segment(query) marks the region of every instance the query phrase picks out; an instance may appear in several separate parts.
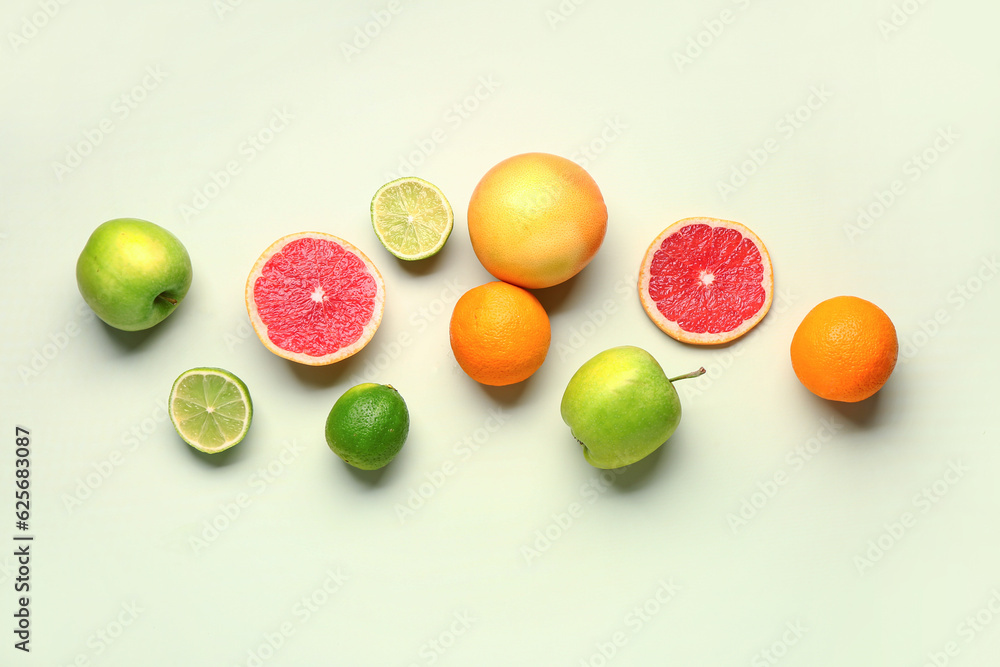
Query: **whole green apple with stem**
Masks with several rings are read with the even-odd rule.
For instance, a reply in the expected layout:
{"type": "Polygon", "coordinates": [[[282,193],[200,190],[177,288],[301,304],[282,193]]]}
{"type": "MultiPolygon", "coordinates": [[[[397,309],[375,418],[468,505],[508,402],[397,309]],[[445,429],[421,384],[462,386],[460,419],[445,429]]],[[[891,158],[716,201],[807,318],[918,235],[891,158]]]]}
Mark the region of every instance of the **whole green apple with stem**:
{"type": "Polygon", "coordinates": [[[192,278],[192,265],[186,248],[172,233],[154,223],[134,218],[121,218],[105,222],[94,230],[78,259],[76,270],[78,286],[83,298],[101,320],[120,330],[135,331],[147,329],[159,323],[173,312],[188,292],[192,278]]]}
{"type": "Polygon", "coordinates": [[[705,369],[668,379],[657,360],[645,350],[632,346],[622,346],[603,351],[582,365],[570,380],[561,402],[561,416],[582,448],[586,461],[599,469],[613,469],[629,465],[646,457],[668,440],[678,427],[681,417],[681,405],[673,381],[696,377],[704,373],[705,369]]]}

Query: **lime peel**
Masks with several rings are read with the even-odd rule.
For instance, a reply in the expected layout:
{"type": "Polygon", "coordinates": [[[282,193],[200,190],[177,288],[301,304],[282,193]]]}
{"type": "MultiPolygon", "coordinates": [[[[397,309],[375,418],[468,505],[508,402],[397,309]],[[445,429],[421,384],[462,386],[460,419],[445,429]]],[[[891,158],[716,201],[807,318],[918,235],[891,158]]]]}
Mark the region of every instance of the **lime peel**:
{"type": "Polygon", "coordinates": [[[404,261],[415,261],[433,256],[441,250],[449,237],[454,225],[454,215],[450,204],[440,188],[422,179],[415,177],[402,177],[385,184],[378,189],[372,199],[370,210],[373,228],[380,242],[391,254],[404,261]]]}
{"type": "Polygon", "coordinates": [[[348,389],[335,403],[328,416],[325,427],[326,441],[331,450],[351,466],[363,470],[375,470],[385,467],[401,450],[408,436],[409,424],[409,414],[405,401],[393,386],[373,383],[363,383],[348,389]]]}
{"type": "Polygon", "coordinates": [[[199,367],[184,372],[175,381],[171,389],[168,405],[170,417],[176,431],[187,444],[205,453],[216,453],[226,450],[242,441],[250,427],[253,411],[249,390],[243,381],[228,371],[219,368],[199,367]]]}

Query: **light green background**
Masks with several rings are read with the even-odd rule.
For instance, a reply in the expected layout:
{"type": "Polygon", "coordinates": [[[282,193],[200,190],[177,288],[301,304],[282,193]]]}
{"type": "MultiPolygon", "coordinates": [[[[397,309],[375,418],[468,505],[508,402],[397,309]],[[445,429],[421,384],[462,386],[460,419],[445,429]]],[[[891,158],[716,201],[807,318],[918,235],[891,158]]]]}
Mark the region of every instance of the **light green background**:
{"type": "MultiPolygon", "coordinates": [[[[930,653],[964,667],[991,665],[1000,651],[997,453],[998,187],[997,6],[986,2],[562,2],[263,2],[11,2],[1,10],[0,251],[3,327],[2,541],[13,536],[13,430],[19,424],[32,432],[32,654],[22,655],[6,632],[0,664],[71,665],[267,665],[924,665],[930,653]],[[536,149],[583,162],[605,193],[609,233],[596,259],[571,283],[538,293],[552,319],[552,346],[542,370],[522,385],[497,391],[477,386],[458,369],[447,342],[450,305],[461,292],[490,279],[471,252],[464,211],[479,176],[504,157],[536,149]],[[388,305],[380,330],[363,353],[330,369],[301,368],[268,353],[250,331],[243,301],[244,278],[261,251],[283,234],[312,229],[343,236],[368,253],[385,275],[388,305]],[[695,214],[740,220],[759,233],[772,254],[778,298],[762,324],[734,346],[716,350],[682,346],[659,332],[642,311],[632,283],[646,245],[669,223],[695,214]],[[645,347],[674,375],[705,365],[710,374],[681,388],[685,418],[667,447],[624,474],[604,476],[586,464],[558,414],[561,392],[577,367],[602,349],[625,343],[645,347]],[[119,334],[90,317],[75,287],[74,262],[93,227],[121,215],[145,218],[171,229],[188,247],[196,270],[190,295],[170,320],[145,334],[119,334]],[[875,399],[852,407],[826,403],[801,388],[790,368],[787,348],[797,323],[814,304],[843,293],[878,303],[896,323],[904,353],[889,383],[875,399]],[[163,402],[176,375],[198,364],[226,367],[246,381],[256,402],[252,433],[230,456],[208,459],[185,446],[164,419],[163,402]],[[321,426],[336,397],[362,378],[394,384],[410,404],[412,433],[400,457],[380,475],[354,473],[326,449],[321,426]],[[402,165],[443,188],[457,212],[454,235],[437,259],[411,267],[379,247],[368,220],[369,197],[402,165]],[[88,154],[68,171],[57,166],[80,143],[88,154]]],[[[14,607],[12,548],[0,548],[0,607],[9,624],[14,607]]]]}

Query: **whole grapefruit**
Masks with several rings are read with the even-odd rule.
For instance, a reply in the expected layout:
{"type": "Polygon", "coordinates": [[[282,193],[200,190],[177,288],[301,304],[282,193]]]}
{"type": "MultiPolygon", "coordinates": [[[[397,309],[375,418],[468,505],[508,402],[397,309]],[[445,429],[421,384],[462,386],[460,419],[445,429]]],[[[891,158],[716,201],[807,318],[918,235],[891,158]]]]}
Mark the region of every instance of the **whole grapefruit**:
{"type": "Polygon", "coordinates": [[[526,288],[545,288],[564,282],[579,273],[592,259],[602,244],[606,232],[608,215],[604,199],[594,179],[579,164],[559,156],[538,152],[516,155],[498,163],[482,177],[471,196],[468,212],[469,233],[474,251],[485,268],[499,280],[526,288]]]}

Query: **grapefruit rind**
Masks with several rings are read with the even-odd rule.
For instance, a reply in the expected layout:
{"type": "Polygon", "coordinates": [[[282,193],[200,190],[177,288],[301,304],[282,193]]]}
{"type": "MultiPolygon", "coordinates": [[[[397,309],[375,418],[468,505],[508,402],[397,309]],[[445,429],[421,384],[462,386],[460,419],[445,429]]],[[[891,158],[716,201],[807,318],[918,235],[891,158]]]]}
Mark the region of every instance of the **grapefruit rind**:
{"type": "Polygon", "coordinates": [[[759,237],[745,225],[732,221],[706,217],[695,217],[680,220],[669,226],[655,238],[646,251],[640,269],[638,280],[638,291],[643,308],[649,317],[664,333],[681,342],[698,345],[718,345],[730,342],[742,336],[759,323],[768,312],[773,299],[773,269],[768,251],[759,237]],[[651,267],[654,257],[664,240],[684,227],[696,224],[704,224],[710,227],[722,227],[734,229],[755,244],[760,254],[763,271],[761,285],[765,294],[765,301],[757,312],[734,329],[716,333],[701,333],[688,331],[682,328],[677,321],[670,319],[658,310],[657,302],[649,295],[649,285],[651,274],[651,267]]]}
{"type": "Polygon", "coordinates": [[[274,242],[263,252],[255,263],[248,277],[245,290],[245,300],[252,327],[263,345],[274,354],[285,359],[310,366],[324,366],[338,362],[355,354],[365,347],[374,335],[380,324],[383,315],[385,297],[384,282],[380,272],[367,256],[357,247],[341,238],[327,233],[310,231],[287,235],[274,242]],[[322,239],[338,244],[347,251],[357,256],[364,264],[376,282],[376,293],[373,299],[374,307],[371,317],[365,325],[359,338],[353,343],[321,356],[315,356],[290,351],[280,347],[273,342],[268,335],[268,326],[259,316],[254,297],[254,287],[268,261],[290,243],[301,238],[315,238],[322,239]]]}

